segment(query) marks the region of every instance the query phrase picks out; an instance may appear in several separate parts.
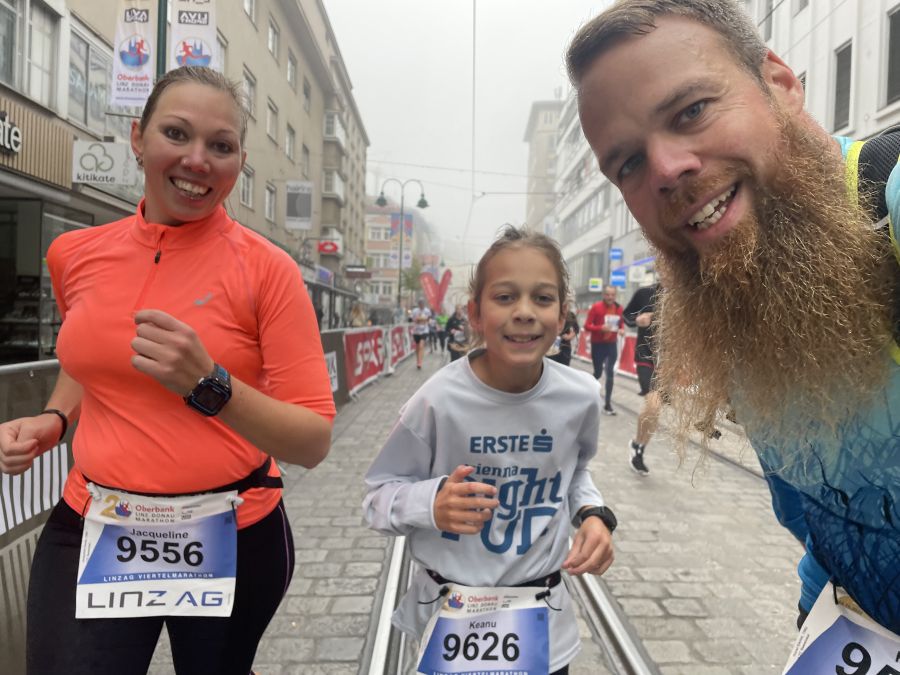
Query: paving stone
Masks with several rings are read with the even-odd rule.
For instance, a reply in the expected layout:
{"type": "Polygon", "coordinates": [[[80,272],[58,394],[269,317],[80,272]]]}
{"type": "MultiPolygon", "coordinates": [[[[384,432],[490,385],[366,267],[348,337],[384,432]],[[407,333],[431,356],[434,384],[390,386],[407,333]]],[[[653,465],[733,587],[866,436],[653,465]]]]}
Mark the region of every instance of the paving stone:
{"type": "Polygon", "coordinates": [[[661,601],[668,613],[674,616],[693,617],[704,617],[708,615],[707,611],[700,603],[693,599],[687,598],[673,598],[669,599],[665,599],[661,601]]]}
{"type": "Polygon", "coordinates": [[[618,599],[618,603],[629,617],[662,616],[664,613],[659,604],[654,599],[632,598],[623,597],[618,599]]]}
{"type": "Polygon", "coordinates": [[[669,640],[644,640],[644,646],[651,657],[657,664],[674,663],[682,663],[693,662],[689,647],[684,642],[669,640]]]}
{"type": "Polygon", "coordinates": [[[316,646],[316,659],[324,661],[345,661],[358,662],[360,658],[364,644],[364,639],[360,638],[349,638],[333,637],[319,640],[316,646]]]}
{"type": "Polygon", "coordinates": [[[355,562],[344,565],[344,574],[349,577],[376,577],[380,575],[383,569],[382,563],[362,562],[355,562]]]}
{"type": "Polygon", "coordinates": [[[330,606],[332,602],[331,597],[321,597],[306,595],[300,595],[298,596],[288,596],[283,603],[283,613],[289,617],[305,614],[309,614],[316,615],[325,614],[331,611],[330,606]]]}
{"type": "Polygon", "coordinates": [[[309,563],[298,566],[297,571],[302,577],[309,578],[332,578],[341,576],[343,565],[340,563],[329,562],[325,563],[309,563]]]}
{"type": "Polygon", "coordinates": [[[353,614],[368,614],[373,610],[374,600],[373,596],[341,596],[335,598],[331,607],[332,614],[342,614],[346,613],[353,614]]]}
{"type": "Polygon", "coordinates": [[[295,551],[295,562],[298,564],[302,564],[308,562],[319,562],[324,561],[327,555],[327,551],[314,549],[300,549],[295,551]]]}
{"type": "Polygon", "coordinates": [[[704,661],[716,663],[726,663],[732,665],[748,664],[753,662],[752,656],[743,646],[738,640],[717,640],[715,641],[702,641],[693,643],[693,648],[700,654],[704,661]]]}
{"type": "Polygon", "coordinates": [[[386,562],[386,550],[373,548],[371,549],[355,549],[331,550],[326,552],[328,561],[339,562],[386,562]]]}
{"type": "Polygon", "coordinates": [[[312,591],[316,595],[332,596],[349,595],[357,595],[365,593],[374,593],[377,587],[378,579],[341,579],[328,579],[316,581],[312,591]]]}
{"type": "Polygon", "coordinates": [[[664,586],[668,593],[674,597],[681,598],[699,598],[707,596],[711,593],[707,585],[692,583],[677,582],[675,583],[668,583],[664,586]]]}

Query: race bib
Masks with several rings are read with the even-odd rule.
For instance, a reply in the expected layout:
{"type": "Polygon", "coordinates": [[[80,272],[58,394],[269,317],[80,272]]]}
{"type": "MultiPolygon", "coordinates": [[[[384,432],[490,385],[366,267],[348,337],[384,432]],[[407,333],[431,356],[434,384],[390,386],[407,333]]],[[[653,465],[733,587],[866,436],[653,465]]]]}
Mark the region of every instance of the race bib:
{"type": "Polygon", "coordinates": [[[233,601],[236,564],[236,505],[241,502],[236,491],[181,497],[146,497],[87,484],[93,499],[85,517],[76,590],[76,618],[109,618],[172,615],[230,617],[233,601]]]}
{"type": "Polygon", "coordinates": [[[617,330],[619,326],[620,317],[617,315],[609,314],[605,316],[605,326],[610,330],[617,330]]]}
{"type": "Polygon", "coordinates": [[[838,590],[836,603],[834,587],[829,582],[823,590],[804,623],[782,675],[808,675],[812,673],[834,673],[838,675],[900,675],[900,637],[877,624],[857,609],[846,594],[838,590]]]}
{"type": "Polygon", "coordinates": [[[424,675],[437,675],[514,672],[523,675],[546,675],[549,671],[549,654],[548,609],[545,602],[535,599],[540,590],[533,587],[472,587],[450,584],[449,591],[441,608],[430,620],[422,636],[417,673],[424,675]]]}

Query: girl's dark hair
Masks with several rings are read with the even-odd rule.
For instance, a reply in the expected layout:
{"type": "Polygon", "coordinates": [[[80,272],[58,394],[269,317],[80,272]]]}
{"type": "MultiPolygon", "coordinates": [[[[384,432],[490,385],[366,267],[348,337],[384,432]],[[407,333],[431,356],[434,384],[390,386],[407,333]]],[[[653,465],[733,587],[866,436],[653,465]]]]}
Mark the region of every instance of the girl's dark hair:
{"type": "Polygon", "coordinates": [[[544,253],[553,266],[557,274],[560,309],[560,315],[564,317],[569,293],[569,277],[566,265],[556,241],[546,235],[528,230],[525,226],[520,228],[507,224],[498,237],[480,259],[473,272],[469,284],[469,293],[471,299],[480,310],[481,297],[486,281],[486,268],[491,259],[504,250],[511,248],[523,248],[528,247],[536,249],[544,253]]]}
{"type": "Polygon", "coordinates": [[[157,80],[151,93],[148,98],[142,113],[139,125],[140,131],[144,132],[161,96],[165,89],[173,85],[183,83],[193,83],[205,85],[226,93],[230,95],[234,101],[239,112],[240,126],[240,142],[243,147],[247,128],[248,118],[247,108],[245,104],[245,96],[239,84],[233,82],[217,71],[207,67],[193,66],[183,66],[167,72],[161,78],[157,80]]]}

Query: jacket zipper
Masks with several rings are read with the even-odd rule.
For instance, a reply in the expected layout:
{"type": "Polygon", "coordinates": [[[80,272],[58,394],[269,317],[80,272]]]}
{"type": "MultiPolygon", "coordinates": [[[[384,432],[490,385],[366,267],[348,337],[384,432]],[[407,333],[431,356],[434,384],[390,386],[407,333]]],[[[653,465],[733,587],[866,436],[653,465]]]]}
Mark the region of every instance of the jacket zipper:
{"type": "Polygon", "coordinates": [[[146,297],[151,287],[159,269],[158,265],[160,261],[162,253],[162,245],[165,234],[165,230],[160,233],[153,259],[154,263],[147,277],[136,302],[135,307],[135,311],[142,308],[146,297]]]}

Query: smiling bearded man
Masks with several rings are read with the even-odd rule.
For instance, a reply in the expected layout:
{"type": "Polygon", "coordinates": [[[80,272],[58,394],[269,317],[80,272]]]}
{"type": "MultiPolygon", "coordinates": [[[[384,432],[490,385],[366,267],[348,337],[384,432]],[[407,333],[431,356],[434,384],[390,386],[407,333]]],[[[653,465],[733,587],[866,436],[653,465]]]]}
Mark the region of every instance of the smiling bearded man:
{"type": "MultiPolygon", "coordinates": [[[[729,167],[729,181],[756,180],[758,188],[753,208],[716,248],[702,255],[693,250],[657,247],[659,272],[664,286],[657,330],[660,360],[659,387],[669,395],[682,439],[697,421],[712,419],[728,409],[730,398],[745,412],[739,416],[755,439],[803,440],[812,428],[831,433],[883,389],[888,372],[883,355],[891,342],[892,300],[897,281],[897,265],[891,255],[889,238],[873,229],[870,216],[849,198],[841,159],[834,142],[808,132],[802,125],[781,114],[781,142],[774,175],[763,183],[742,166],[729,167]]],[[[687,179],[673,194],[665,217],[673,219],[705,192],[702,179],[687,179]]],[[[712,176],[712,184],[723,182],[721,177],[712,176]]]]}
{"type": "Polygon", "coordinates": [[[801,566],[801,621],[831,578],[876,621],[900,637],[900,354],[893,337],[899,270],[886,229],[900,225],[900,131],[861,144],[827,134],[804,109],[804,88],[788,66],[767,48],[745,10],[734,0],[620,0],[577,32],[567,53],[567,67],[577,93],[581,125],[603,173],[618,189],[656,252],[663,290],[657,335],[660,390],[669,395],[681,444],[697,422],[707,425],[732,404],[766,470],[779,518],[808,548],[801,566]],[[856,205],[858,175],[871,180],[872,194],[856,205]]]}

